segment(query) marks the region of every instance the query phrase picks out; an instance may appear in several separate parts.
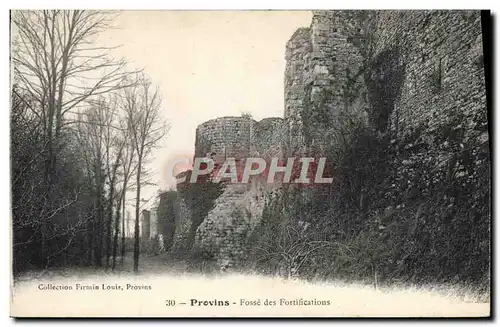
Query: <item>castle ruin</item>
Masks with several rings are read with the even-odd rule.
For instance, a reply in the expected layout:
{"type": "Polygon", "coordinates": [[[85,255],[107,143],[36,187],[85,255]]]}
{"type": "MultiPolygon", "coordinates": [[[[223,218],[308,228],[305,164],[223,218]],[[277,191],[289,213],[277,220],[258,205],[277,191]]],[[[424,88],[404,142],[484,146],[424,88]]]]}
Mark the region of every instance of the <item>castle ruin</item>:
{"type": "MultiPolygon", "coordinates": [[[[322,150],[325,144],[334,140],[332,127],[353,116],[370,125],[380,133],[393,132],[399,138],[416,130],[433,131],[448,123],[452,114],[459,113],[468,126],[461,126],[466,130],[465,137],[484,141],[487,135],[478,136],[472,132],[480,127],[471,124],[487,123],[482,41],[481,17],[479,11],[314,11],[311,26],[298,28],[286,45],[286,64],[284,80],[285,105],[283,118],[274,117],[256,121],[249,117],[221,117],[203,123],[196,130],[196,157],[213,153],[219,163],[228,157],[284,157],[322,150]]],[[[259,221],[266,197],[275,190],[271,187],[251,183],[247,185],[228,185],[216,200],[213,207],[197,228],[192,243],[185,250],[200,248],[210,251],[220,266],[230,266],[245,256],[245,239],[259,221]]],[[[190,230],[189,207],[180,198],[176,226],[174,248],[182,247],[190,230]]],[[[433,139],[424,140],[433,146],[433,139]]]]}

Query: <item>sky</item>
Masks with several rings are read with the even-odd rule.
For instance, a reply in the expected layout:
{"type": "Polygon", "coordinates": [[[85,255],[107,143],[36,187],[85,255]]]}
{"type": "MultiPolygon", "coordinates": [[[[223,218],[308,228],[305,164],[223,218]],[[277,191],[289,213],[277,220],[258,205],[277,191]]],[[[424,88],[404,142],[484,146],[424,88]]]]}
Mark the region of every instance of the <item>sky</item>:
{"type": "MultiPolygon", "coordinates": [[[[257,120],[267,117],[282,117],[284,110],[284,76],[286,43],[298,27],[310,26],[312,13],[305,11],[123,11],[115,21],[115,28],[102,34],[96,42],[106,46],[122,45],[112,52],[113,56],[126,59],[132,68],[143,70],[159,88],[163,99],[162,113],[170,125],[169,133],[159,149],[154,151],[149,167],[152,171],[152,181],[158,185],[147,188],[143,194],[145,199],[155,195],[159,188],[163,190],[173,187],[167,165],[172,160],[180,157],[193,158],[196,127],[207,120],[223,116],[239,116],[243,113],[249,113],[257,120]]],[[[186,170],[181,166],[177,166],[176,171],[186,170]]]]}

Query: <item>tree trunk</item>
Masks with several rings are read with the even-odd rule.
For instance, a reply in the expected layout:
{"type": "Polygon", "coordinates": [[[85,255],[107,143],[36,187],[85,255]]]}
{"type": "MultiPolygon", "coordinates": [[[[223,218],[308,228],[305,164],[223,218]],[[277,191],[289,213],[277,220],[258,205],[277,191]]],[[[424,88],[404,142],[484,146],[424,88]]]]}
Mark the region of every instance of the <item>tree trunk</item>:
{"type": "Polygon", "coordinates": [[[88,255],[87,260],[87,264],[91,267],[94,263],[93,249],[95,230],[95,216],[93,215],[89,220],[87,224],[86,238],[87,242],[87,253],[88,255]]]}
{"type": "Polygon", "coordinates": [[[98,162],[97,167],[97,173],[96,179],[97,183],[96,205],[96,209],[97,223],[95,227],[95,240],[96,238],[95,247],[95,251],[94,256],[95,260],[95,264],[98,268],[102,266],[102,240],[103,242],[102,233],[103,226],[102,193],[102,188],[101,171],[100,162],[98,162]]]}
{"type": "Polygon", "coordinates": [[[105,238],[106,244],[106,269],[108,269],[110,265],[111,250],[112,226],[113,207],[114,187],[114,179],[113,177],[111,181],[108,210],[107,215],[108,213],[108,215],[106,223],[106,240],[105,238]]]}
{"type": "MultiPolygon", "coordinates": [[[[53,124],[52,109],[53,105],[49,101],[49,106],[48,110],[49,114],[48,120],[47,139],[47,148],[48,152],[45,163],[45,185],[47,188],[49,198],[52,199],[54,176],[55,158],[53,132],[53,124]]],[[[48,222],[41,216],[40,227],[40,236],[41,240],[40,249],[40,263],[42,268],[46,268],[48,265],[47,259],[48,257],[48,249],[46,237],[47,231],[46,231],[48,222]]]]}
{"type": "Polygon", "coordinates": [[[135,219],[134,242],[134,272],[138,273],[140,243],[139,245],[140,235],[139,225],[140,213],[140,187],[141,165],[142,155],[140,155],[139,158],[137,170],[136,191],[136,202],[135,215],[136,215],[135,219]]]}
{"type": "MultiPolygon", "coordinates": [[[[125,249],[125,227],[126,211],[125,205],[126,203],[126,190],[128,182],[126,176],[125,178],[123,187],[122,202],[122,213],[123,217],[122,222],[122,231],[121,236],[122,234],[121,241],[121,256],[120,261],[121,259],[121,263],[122,267],[124,263],[125,249]]],[[[128,222],[127,220],[127,224],[128,226],[128,222]]]]}
{"type": "Polygon", "coordinates": [[[115,221],[114,235],[113,242],[113,253],[112,270],[115,270],[116,264],[116,259],[118,244],[118,240],[120,221],[120,210],[122,203],[123,191],[120,197],[119,201],[117,201],[117,205],[115,221]]]}

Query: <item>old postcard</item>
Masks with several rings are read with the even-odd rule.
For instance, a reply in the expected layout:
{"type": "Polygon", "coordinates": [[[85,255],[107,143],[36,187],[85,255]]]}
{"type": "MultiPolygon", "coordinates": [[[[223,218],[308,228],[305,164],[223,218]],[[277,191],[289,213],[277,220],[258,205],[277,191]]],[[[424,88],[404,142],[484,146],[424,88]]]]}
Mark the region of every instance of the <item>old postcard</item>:
{"type": "Polygon", "coordinates": [[[490,317],[491,177],[489,114],[491,110],[490,12],[454,10],[181,11],[12,10],[11,15],[11,96],[10,121],[11,191],[11,317],[490,317]]]}

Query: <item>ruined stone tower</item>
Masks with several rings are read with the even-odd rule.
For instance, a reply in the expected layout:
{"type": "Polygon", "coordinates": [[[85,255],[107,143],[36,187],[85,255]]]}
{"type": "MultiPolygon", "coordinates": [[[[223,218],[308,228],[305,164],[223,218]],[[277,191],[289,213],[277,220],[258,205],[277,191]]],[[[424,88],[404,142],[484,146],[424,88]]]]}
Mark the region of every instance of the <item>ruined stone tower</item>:
{"type": "Polygon", "coordinates": [[[226,157],[245,158],[249,156],[250,152],[250,139],[254,120],[249,117],[222,117],[210,120],[198,126],[196,133],[195,156],[204,156],[208,153],[215,153],[216,161],[223,162],[226,157]]]}
{"type": "MultiPolygon", "coordinates": [[[[450,118],[459,114],[463,120],[476,126],[462,126],[466,137],[477,138],[471,131],[484,129],[487,119],[480,12],[473,11],[314,11],[311,26],[297,29],[286,45],[286,63],[284,81],[284,118],[267,118],[258,122],[249,117],[224,117],[211,120],[200,125],[196,132],[196,157],[213,152],[219,162],[228,157],[245,158],[249,156],[282,157],[311,153],[319,155],[326,145],[333,145],[340,134],[344,141],[353,134],[350,126],[365,124],[381,135],[391,131],[395,141],[420,128],[423,138],[447,124],[450,118]]],[[[273,190],[263,185],[245,185],[230,185],[216,201],[215,205],[197,229],[195,247],[209,249],[221,266],[238,260],[245,254],[245,238],[260,221],[265,199],[273,190]]],[[[429,146],[437,148],[432,139],[427,139],[429,146]]],[[[179,233],[184,235],[189,228],[182,229],[181,223],[179,233]]]]}
{"type": "Polygon", "coordinates": [[[363,58],[356,41],[359,37],[363,27],[362,23],[368,14],[360,11],[314,11],[311,26],[307,28],[299,28],[289,41],[286,48],[285,91],[285,119],[289,129],[289,154],[305,152],[307,146],[315,145],[320,146],[325,141],[323,131],[339,115],[346,112],[353,102],[362,99],[362,74],[363,58]],[[304,125],[317,125],[316,128],[304,128],[304,125]],[[356,94],[352,95],[348,92],[357,87],[356,94]]]}

